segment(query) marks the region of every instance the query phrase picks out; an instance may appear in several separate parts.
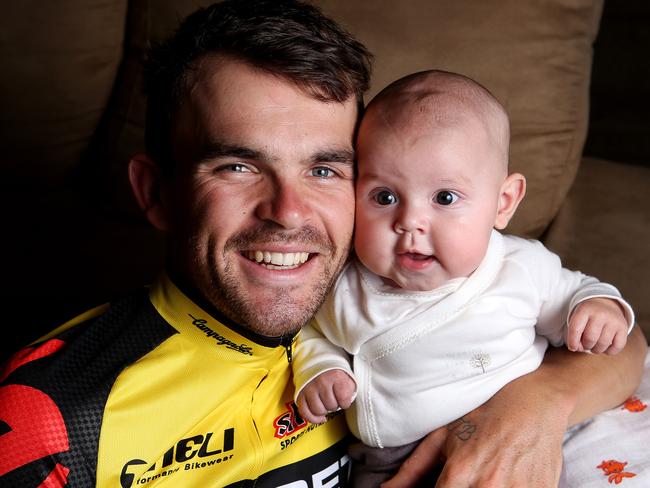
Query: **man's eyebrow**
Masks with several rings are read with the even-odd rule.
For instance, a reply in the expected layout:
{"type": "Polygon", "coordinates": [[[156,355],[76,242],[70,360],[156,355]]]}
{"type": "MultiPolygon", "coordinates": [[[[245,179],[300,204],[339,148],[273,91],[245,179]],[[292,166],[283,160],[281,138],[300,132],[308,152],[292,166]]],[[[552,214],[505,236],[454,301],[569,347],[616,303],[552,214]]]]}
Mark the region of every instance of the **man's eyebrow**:
{"type": "Polygon", "coordinates": [[[256,160],[260,160],[264,158],[263,154],[256,150],[247,147],[228,144],[217,142],[210,142],[202,146],[195,159],[197,164],[220,158],[229,157],[256,160]]]}
{"type": "Polygon", "coordinates": [[[315,154],[312,159],[315,162],[327,162],[340,163],[352,165],[354,164],[355,156],[354,150],[350,149],[337,149],[335,150],[330,150],[320,151],[315,154]]]}
{"type": "MultiPolygon", "coordinates": [[[[248,147],[229,144],[213,141],[203,145],[199,151],[195,159],[197,164],[221,158],[228,157],[271,162],[272,158],[268,155],[260,151],[248,147]]],[[[312,155],[310,161],[318,163],[323,162],[340,163],[348,165],[354,165],[355,151],[352,149],[343,149],[321,150],[312,155]]]]}

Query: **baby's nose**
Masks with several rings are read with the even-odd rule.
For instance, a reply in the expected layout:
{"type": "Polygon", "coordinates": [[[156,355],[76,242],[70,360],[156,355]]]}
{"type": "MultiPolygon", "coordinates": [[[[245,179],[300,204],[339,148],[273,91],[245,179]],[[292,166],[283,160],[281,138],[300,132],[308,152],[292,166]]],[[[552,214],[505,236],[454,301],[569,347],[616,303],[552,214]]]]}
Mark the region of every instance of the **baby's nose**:
{"type": "Polygon", "coordinates": [[[399,214],[394,224],[394,231],[399,234],[402,234],[407,232],[412,233],[422,233],[426,231],[428,224],[428,218],[424,213],[413,207],[407,207],[399,214]]]}

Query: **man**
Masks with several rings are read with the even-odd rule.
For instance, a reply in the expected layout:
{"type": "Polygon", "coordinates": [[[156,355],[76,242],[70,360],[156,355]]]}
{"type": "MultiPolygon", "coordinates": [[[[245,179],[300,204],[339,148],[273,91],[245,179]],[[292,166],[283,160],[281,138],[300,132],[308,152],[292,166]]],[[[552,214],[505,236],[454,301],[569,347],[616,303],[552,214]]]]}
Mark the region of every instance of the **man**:
{"type": "MultiPolygon", "coordinates": [[[[131,160],[129,174],[135,196],[150,222],[169,236],[168,270],[150,289],[82,315],[13,358],[6,368],[0,393],[0,416],[5,424],[0,446],[6,455],[0,463],[1,486],[223,486],[296,487],[345,486],[348,471],[347,432],[341,415],[334,415],[323,426],[307,425],[294,408],[290,365],[294,336],[319,306],[348,255],[353,223],[353,138],[363,92],[369,83],[369,57],[364,47],[313,8],[290,0],[227,1],[188,17],[173,39],[153,49],[147,64],[147,153],[131,160]]],[[[561,438],[567,423],[622,401],[637,382],[643,350],[636,339],[634,345],[611,362],[552,355],[539,371],[509,386],[481,409],[428,437],[395,482],[408,485],[441,453],[448,459],[439,486],[509,486],[519,484],[550,486],[559,471],[561,438]],[[597,378],[628,374],[606,398],[594,393],[597,378]],[[572,377],[585,376],[581,389],[572,391],[572,377]],[[544,455],[548,465],[540,470],[537,455],[544,455]],[[513,412],[514,398],[522,411],[513,412]]]]}

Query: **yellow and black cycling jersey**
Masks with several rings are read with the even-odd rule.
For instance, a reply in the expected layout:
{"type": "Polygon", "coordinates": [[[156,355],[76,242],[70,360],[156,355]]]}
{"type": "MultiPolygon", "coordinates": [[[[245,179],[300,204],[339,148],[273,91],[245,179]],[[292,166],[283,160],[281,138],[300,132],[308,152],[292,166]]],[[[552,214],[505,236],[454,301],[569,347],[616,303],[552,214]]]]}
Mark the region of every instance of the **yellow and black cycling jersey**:
{"type": "Polygon", "coordinates": [[[313,488],[346,486],[350,465],[346,455],[347,430],[343,416],[338,414],[322,425],[310,425],[300,417],[293,401],[293,385],[289,360],[294,338],[260,338],[240,329],[185,294],[166,276],[150,288],[83,314],[17,354],[5,366],[0,379],[0,487],[184,487],[274,487],[313,488]]]}

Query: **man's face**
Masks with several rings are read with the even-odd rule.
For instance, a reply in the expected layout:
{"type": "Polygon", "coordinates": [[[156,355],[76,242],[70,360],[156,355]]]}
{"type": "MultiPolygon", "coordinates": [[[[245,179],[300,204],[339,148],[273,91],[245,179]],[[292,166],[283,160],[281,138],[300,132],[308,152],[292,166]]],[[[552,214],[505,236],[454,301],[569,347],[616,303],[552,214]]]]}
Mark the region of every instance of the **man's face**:
{"type": "Polygon", "coordinates": [[[221,312],[243,326],[263,335],[277,336],[297,330],[315,313],[348,255],[354,219],[353,148],[352,139],[357,113],[354,97],[344,103],[325,103],[314,99],[286,80],[231,59],[207,58],[197,66],[196,82],[180,112],[174,142],[177,171],[167,191],[169,196],[172,267],[221,312]]]}

